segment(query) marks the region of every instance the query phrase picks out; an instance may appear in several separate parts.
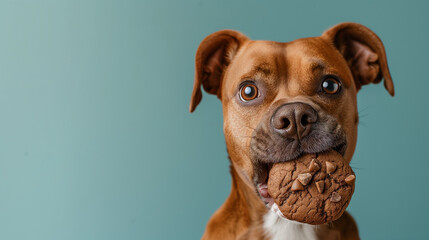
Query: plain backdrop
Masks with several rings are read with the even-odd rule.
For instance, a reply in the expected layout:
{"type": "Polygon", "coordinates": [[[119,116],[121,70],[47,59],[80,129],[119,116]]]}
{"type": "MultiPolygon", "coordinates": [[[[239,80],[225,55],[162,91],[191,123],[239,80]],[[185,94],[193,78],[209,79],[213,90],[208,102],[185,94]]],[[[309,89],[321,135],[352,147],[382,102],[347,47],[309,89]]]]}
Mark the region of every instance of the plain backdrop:
{"type": "Polygon", "coordinates": [[[396,91],[395,98],[389,96],[382,84],[365,86],[358,95],[358,106],[361,118],[357,148],[351,164],[357,175],[356,191],[348,209],[357,221],[362,239],[428,239],[428,156],[428,69],[429,5],[423,1],[229,1],[169,1],[87,0],[71,1],[49,0],[32,1],[22,0],[11,1],[1,0],[0,5],[0,239],[78,240],[141,239],[200,239],[209,218],[229,194],[231,181],[222,127],[221,103],[214,96],[205,94],[194,115],[187,111],[193,84],[194,55],[199,43],[206,35],[221,29],[236,29],[255,39],[285,41],[320,35],[325,29],[344,21],[358,22],[371,28],[384,42],[396,91]]]}

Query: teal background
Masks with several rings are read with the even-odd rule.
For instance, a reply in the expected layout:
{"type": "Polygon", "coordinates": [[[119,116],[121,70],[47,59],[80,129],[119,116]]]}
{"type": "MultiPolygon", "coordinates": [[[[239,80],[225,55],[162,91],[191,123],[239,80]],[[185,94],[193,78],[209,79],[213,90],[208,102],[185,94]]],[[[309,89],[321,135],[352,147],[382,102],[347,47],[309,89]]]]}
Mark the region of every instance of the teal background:
{"type": "Polygon", "coordinates": [[[281,1],[266,2],[256,1],[96,1],[92,0],[68,1],[0,1],[0,239],[199,239],[210,216],[223,203],[230,190],[229,166],[222,130],[221,103],[214,97],[206,94],[194,114],[187,113],[193,83],[194,55],[200,41],[207,35],[218,30],[228,28],[240,30],[253,39],[284,41],[319,35],[332,25],[345,21],[359,22],[369,27],[379,35],[385,45],[397,95],[392,99],[381,85],[365,86],[358,96],[358,105],[361,116],[357,149],[352,164],[357,174],[357,188],[349,210],[358,222],[362,239],[429,239],[427,201],[429,194],[427,174],[429,163],[426,151],[428,143],[428,47],[429,27],[428,3],[423,1],[281,1]]]}

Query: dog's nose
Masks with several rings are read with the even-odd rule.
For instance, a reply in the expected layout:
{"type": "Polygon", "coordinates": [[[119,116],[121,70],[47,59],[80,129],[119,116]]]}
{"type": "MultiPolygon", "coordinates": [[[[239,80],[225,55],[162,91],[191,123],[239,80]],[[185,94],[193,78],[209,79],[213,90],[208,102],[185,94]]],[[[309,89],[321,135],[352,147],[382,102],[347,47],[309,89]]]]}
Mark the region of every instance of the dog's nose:
{"type": "Polygon", "coordinates": [[[307,135],[311,130],[311,125],[317,121],[317,113],[310,105],[303,103],[289,103],[279,107],[272,116],[271,121],[271,126],[274,131],[286,138],[301,139],[307,135]]]}

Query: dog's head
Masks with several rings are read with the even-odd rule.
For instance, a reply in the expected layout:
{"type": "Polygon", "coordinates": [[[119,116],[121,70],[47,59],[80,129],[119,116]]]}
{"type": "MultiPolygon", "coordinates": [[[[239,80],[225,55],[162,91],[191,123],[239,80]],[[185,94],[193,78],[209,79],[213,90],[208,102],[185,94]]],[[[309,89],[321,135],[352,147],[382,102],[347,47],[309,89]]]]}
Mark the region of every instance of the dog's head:
{"type": "Polygon", "coordinates": [[[225,30],[211,34],[202,41],[196,53],[196,66],[194,87],[189,110],[193,112],[202,98],[201,84],[206,92],[217,95],[222,102],[224,119],[224,132],[229,155],[233,166],[239,170],[247,181],[253,180],[254,187],[267,181],[267,171],[273,163],[292,160],[305,153],[316,153],[334,149],[344,156],[349,163],[355,150],[357,134],[358,117],[356,93],[364,85],[371,83],[379,83],[384,77],[384,86],[390,94],[394,96],[394,88],[388,67],[384,47],[380,39],[369,29],[357,23],[343,23],[330,28],[318,37],[307,38],[285,43],[269,41],[253,41],[237,31],[225,30]]]}

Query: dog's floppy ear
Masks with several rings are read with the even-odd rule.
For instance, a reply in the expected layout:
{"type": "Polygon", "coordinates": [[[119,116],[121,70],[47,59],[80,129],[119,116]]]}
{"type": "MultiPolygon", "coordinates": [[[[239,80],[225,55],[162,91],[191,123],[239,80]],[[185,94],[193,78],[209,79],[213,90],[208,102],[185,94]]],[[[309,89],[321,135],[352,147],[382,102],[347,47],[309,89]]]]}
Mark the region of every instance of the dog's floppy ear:
{"type": "Polygon", "coordinates": [[[355,23],[341,23],[325,31],[322,35],[323,38],[334,44],[334,45],[344,57],[353,75],[357,90],[359,90],[363,84],[364,85],[371,83],[379,83],[384,77],[384,85],[390,95],[394,96],[394,87],[388,67],[385,50],[382,42],[377,35],[365,26],[355,23]]]}
{"type": "Polygon", "coordinates": [[[206,37],[200,44],[196,53],[195,62],[195,76],[194,85],[189,108],[190,112],[193,112],[201,100],[202,98],[201,86],[202,84],[205,91],[211,94],[216,94],[220,99],[221,89],[221,81],[225,70],[233,58],[240,47],[248,38],[240,32],[232,30],[221,30],[206,37]]]}

